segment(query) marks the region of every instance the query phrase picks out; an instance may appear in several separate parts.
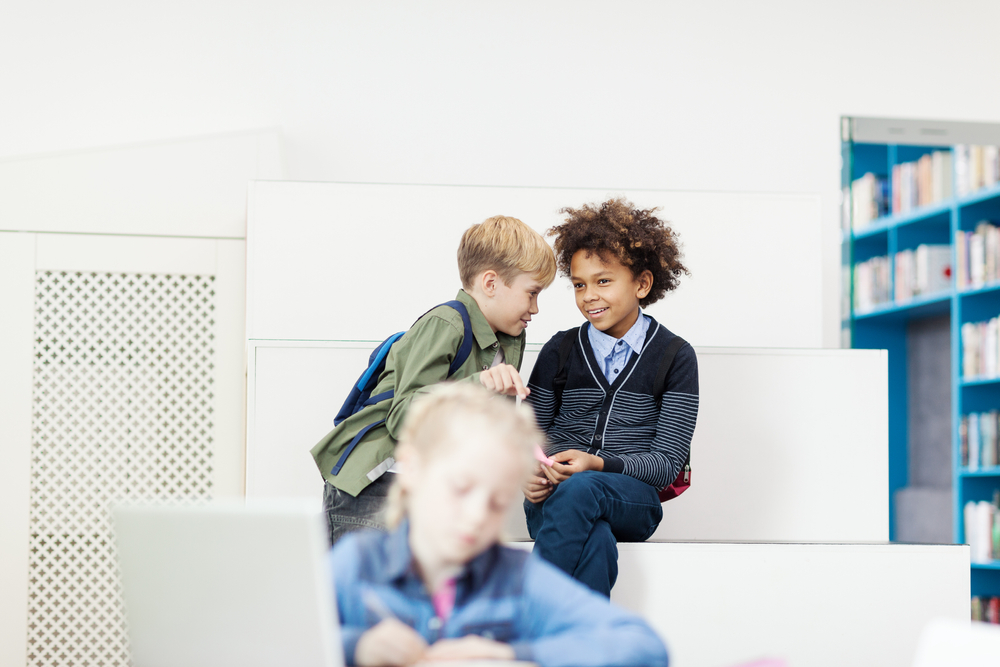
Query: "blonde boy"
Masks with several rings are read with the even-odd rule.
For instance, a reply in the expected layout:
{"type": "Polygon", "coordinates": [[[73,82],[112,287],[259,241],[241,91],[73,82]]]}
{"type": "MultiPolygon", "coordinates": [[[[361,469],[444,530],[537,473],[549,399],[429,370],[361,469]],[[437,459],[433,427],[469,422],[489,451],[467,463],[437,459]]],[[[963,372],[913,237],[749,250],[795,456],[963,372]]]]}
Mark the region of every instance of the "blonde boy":
{"type": "MultiPolygon", "coordinates": [[[[371,405],[347,418],[310,450],[325,481],[324,504],[332,544],[347,531],[365,527],[385,528],[381,514],[392,476],[396,442],[411,401],[429,387],[448,378],[449,367],[463,340],[464,327],[461,315],[452,307],[440,306],[421,317],[389,351],[384,371],[372,396],[394,390],[393,398],[371,405]],[[361,431],[371,425],[337,472],[333,470],[351,442],[361,431]]],[[[502,394],[526,397],[529,392],[519,374],[525,343],[525,328],[538,311],[537,295],[554,280],[556,269],[554,254],[542,236],[516,218],[497,216],[469,228],[463,235],[458,250],[458,265],[463,288],[456,297],[468,311],[475,340],[468,358],[449,379],[473,381],[502,394]]]]}

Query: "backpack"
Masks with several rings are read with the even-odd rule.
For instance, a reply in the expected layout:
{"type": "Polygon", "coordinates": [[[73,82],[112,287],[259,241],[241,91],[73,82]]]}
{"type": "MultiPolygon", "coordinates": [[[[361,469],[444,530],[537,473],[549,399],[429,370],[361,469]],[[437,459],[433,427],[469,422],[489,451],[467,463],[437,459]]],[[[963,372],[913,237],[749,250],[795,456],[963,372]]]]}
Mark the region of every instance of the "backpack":
{"type": "MultiPolygon", "coordinates": [[[[334,419],[334,425],[339,426],[344,420],[368,406],[394,398],[394,389],[372,396],[371,393],[375,388],[384,369],[387,356],[392,345],[407,332],[403,331],[391,335],[375,348],[369,358],[368,366],[353,386],[345,401],[334,419]]],[[[448,377],[454,374],[465,362],[471,353],[474,337],[470,318],[466,306],[458,300],[452,300],[439,305],[451,307],[461,315],[464,329],[462,341],[448,370],[448,377]]],[[[349,455],[361,440],[371,429],[384,423],[384,418],[364,426],[348,445],[330,473],[334,475],[339,473],[349,455]]],[[[427,311],[417,321],[423,318],[427,311]]]]}
{"type": "MultiPolygon", "coordinates": [[[[554,402],[555,406],[554,415],[558,414],[561,403],[562,394],[568,377],[568,360],[577,340],[579,327],[566,332],[560,344],[557,372],[553,380],[554,402]]],[[[677,335],[668,344],[661,361],[654,382],[655,391],[662,404],[662,397],[666,389],[666,382],[677,351],[687,342],[677,335]]],[[[665,502],[677,497],[690,487],[691,479],[690,450],[682,468],[674,482],[658,492],[660,501],[665,502]]]]}

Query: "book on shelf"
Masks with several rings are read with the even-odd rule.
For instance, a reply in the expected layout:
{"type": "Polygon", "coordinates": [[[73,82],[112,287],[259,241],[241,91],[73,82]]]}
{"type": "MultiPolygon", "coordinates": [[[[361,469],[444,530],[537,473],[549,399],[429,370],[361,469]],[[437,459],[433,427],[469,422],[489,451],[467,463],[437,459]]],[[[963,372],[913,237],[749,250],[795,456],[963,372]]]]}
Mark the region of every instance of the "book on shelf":
{"type": "Polygon", "coordinates": [[[996,491],[992,502],[988,501],[968,501],[964,508],[964,516],[965,540],[970,548],[970,559],[972,563],[984,564],[989,563],[1000,555],[1000,510],[997,505],[1000,501],[1000,491],[996,491]]]}
{"type": "Polygon", "coordinates": [[[854,309],[859,312],[869,311],[882,304],[888,303],[892,301],[890,264],[888,256],[880,256],[855,264],[854,269],[854,309]]]}
{"type": "Polygon", "coordinates": [[[895,263],[894,298],[897,303],[905,303],[917,296],[950,290],[952,273],[951,260],[951,247],[947,245],[936,245],[922,244],[914,250],[907,249],[896,254],[895,263]]]}
{"type": "Polygon", "coordinates": [[[972,232],[957,230],[955,237],[956,259],[956,282],[959,289],[977,288],[994,281],[1000,280],[1000,228],[988,221],[981,221],[972,232]]]}
{"type": "Polygon", "coordinates": [[[994,410],[989,412],[973,413],[962,415],[959,429],[961,442],[961,466],[970,471],[974,471],[984,468],[996,467],[1000,461],[1000,444],[998,436],[1000,432],[1000,412],[994,410]]]}
{"type": "Polygon", "coordinates": [[[961,330],[962,362],[962,379],[994,378],[1000,376],[1000,324],[1000,317],[995,317],[988,321],[982,322],[968,322],[962,325],[961,330]]]}
{"type": "Polygon", "coordinates": [[[1000,597],[992,596],[973,596],[971,600],[971,620],[995,624],[1000,624],[1000,597]]]}
{"type": "Polygon", "coordinates": [[[993,186],[1000,182],[1000,151],[997,146],[967,145],[955,145],[954,150],[955,191],[957,196],[963,196],[971,194],[980,189],[993,186]]]}
{"type": "Polygon", "coordinates": [[[918,161],[896,164],[892,169],[892,214],[905,213],[922,206],[931,205],[952,197],[952,155],[950,151],[936,151],[921,157],[918,161]]]}
{"type": "Polygon", "coordinates": [[[854,229],[860,229],[866,227],[873,221],[887,214],[890,209],[888,180],[873,173],[868,173],[860,178],[853,181],[851,186],[852,220],[854,229]]]}

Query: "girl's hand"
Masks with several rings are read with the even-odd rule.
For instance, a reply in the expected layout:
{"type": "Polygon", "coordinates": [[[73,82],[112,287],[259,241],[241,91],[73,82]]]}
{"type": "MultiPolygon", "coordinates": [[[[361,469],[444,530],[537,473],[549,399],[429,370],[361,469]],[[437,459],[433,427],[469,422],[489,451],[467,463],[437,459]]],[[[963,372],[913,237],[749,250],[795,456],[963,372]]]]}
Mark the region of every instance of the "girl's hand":
{"type": "Polygon", "coordinates": [[[530,391],[524,384],[516,368],[509,364],[500,364],[487,370],[482,371],[479,376],[480,382],[487,388],[501,394],[509,396],[519,396],[522,400],[529,395],[530,391]]]}
{"type": "Polygon", "coordinates": [[[514,650],[510,645],[498,642],[474,635],[470,635],[457,639],[443,639],[436,642],[425,652],[425,660],[482,660],[486,659],[503,660],[513,660],[516,656],[514,650]]]}
{"type": "Polygon", "coordinates": [[[428,648],[427,643],[415,630],[395,619],[385,619],[361,635],[355,649],[355,664],[361,667],[399,667],[413,664],[424,658],[428,648]]]}
{"type": "Polygon", "coordinates": [[[554,485],[540,470],[536,470],[536,474],[530,478],[523,488],[523,494],[528,501],[536,504],[546,499],[554,491],[554,485]]]}
{"type": "Polygon", "coordinates": [[[576,450],[567,450],[555,454],[550,457],[556,462],[552,467],[541,466],[542,471],[554,485],[564,481],[574,474],[589,470],[602,471],[604,462],[601,457],[576,450]]]}

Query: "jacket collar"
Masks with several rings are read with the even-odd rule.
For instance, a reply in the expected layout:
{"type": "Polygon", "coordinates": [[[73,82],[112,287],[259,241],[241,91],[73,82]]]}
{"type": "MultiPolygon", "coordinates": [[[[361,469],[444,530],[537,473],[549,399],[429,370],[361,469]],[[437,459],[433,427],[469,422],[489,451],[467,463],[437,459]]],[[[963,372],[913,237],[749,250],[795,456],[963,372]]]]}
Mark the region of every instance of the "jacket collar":
{"type": "MultiPolygon", "coordinates": [[[[455,298],[465,304],[468,310],[473,332],[478,346],[484,350],[490,348],[496,343],[506,346],[513,345],[518,338],[501,332],[495,333],[485,317],[475,299],[464,290],[460,290],[455,298]]],[[[506,363],[513,363],[509,359],[506,363]]]]}
{"type": "MultiPolygon", "coordinates": [[[[384,555],[385,561],[381,571],[383,583],[388,583],[411,577],[420,581],[409,544],[409,521],[405,518],[396,529],[388,534],[385,543],[384,555]]],[[[485,581],[499,556],[500,544],[494,544],[469,562],[458,577],[458,582],[466,581],[469,587],[465,590],[477,590],[485,581]]]]}

